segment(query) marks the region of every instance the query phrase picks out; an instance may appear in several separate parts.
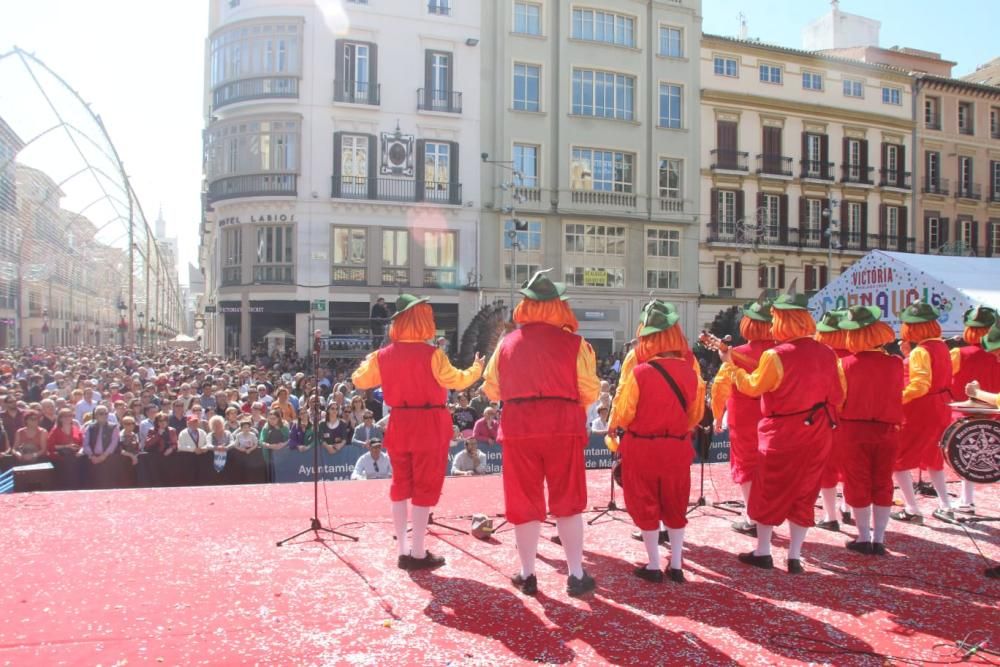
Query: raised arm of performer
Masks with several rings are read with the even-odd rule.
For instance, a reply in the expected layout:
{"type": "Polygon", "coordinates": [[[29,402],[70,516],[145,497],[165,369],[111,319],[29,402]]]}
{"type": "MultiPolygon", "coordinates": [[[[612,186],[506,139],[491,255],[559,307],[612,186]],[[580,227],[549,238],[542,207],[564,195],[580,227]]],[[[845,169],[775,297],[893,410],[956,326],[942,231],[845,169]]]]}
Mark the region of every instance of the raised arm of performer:
{"type": "Polygon", "coordinates": [[[447,389],[463,390],[480,378],[483,366],[483,359],[477,354],[472,366],[467,370],[454,369],[441,348],[427,343],[434,338],[436,327],[432,309],[427,299],[404,294],[397,299],[389,330],[390,345],[371,353],[352,376],[353,385],[362,390],[382,386],[385,403],[392,408],[392,416],[384,436],[384,445],[392,461],[392,479],[390,495],[398,553],[397,567],[410,570],[437,567],[444,564],[444,558],[431,553],[423,547],[431,508],[439,501],[447,468],[447,451],[452,432],[451,419],[446,405],[447,389]],[[412,546],[407,546],[407,520],[412,521],[412,546]]]}
{"type": "Polygon", "coordinates": [[[918,467],[927,471],[937,493],[939,507],[933,515],[946,521],[953,520],[950,498],[945,485],[944,463],[939,444],[942,434],[951,422],[951,410],[949,406],[953,363],[947,346],[941,338],[938,310],[929,304],[917,302],[907,307],[901,314],[901,338],[913,345],[908,357],[909,380],[902,393],[904,417],[894,477],[905,502],[905,509],[892,514],[893,519],[907,522],[922,523],[913,487],[911,470],[918,467]]]}

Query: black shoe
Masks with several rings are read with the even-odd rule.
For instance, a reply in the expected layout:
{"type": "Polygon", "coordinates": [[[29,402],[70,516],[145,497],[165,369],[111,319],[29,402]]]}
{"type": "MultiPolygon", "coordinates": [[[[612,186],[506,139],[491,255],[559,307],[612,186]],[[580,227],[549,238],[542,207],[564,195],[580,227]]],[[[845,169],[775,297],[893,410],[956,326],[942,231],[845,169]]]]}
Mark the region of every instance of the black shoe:
{"type": "Polygon", "coordinates": [[[958,523],[952,510],[939,508],[934,511],[932,516],[937,519],[946,523],[953,524],[958,523]]]}
{"type": "Polygon", "coordinates": [[[555,535],[550,538],[551,542],[557,545],[561,545],[562,544],[561,539],[558,535],[555,535]]]}
{"type": "Polygon", "coordinates": [[[397,567],[400,569],[406,570],[410,569],[410,565],[411,557],[408,555],[399,555],[397,561],[397,567]]]}
{"type": "MultiPolygon", "coordinates": [[[[658,537],[658,544],[663,545],[669,545],[669,533],[665,530],[660,530],[658,537]]],[[[631,536],[634,540],[642,542],[643,540],[642,531],[638,530],[637,531],[633,531],[631,536]]]]}
{"type": "Polygon", "coordinates": [[[567,580],[567,594],[572,597],[579,597],[593,591],[596,587],[596,580],[584,571],[583,576],[580,578],[570,575],[567,580]]]}
{"type": "Polygon", "coordinates": [[[859,542],[856,540],[852,540],[845,543],[845,547],[849,550],[862,554],[869,555],[873,554],[873,546],[871,542],[859,542]]]}
{"type": "Polygon", "coordinates": [[[763,569],[773,569],[773,559],[771,555],[763,556],[758,556],[751,552],[738,554],[738,558],[742,563],[763,569]]]}
{"type": "Polygon", "coordinates": [[[848,525],[854,525],[854,521],[852,515],[852,514],[849,510],[845,510],[841,512],[841,523],[848,525]]]}
{"type": "Polygon", "coordinates": [[[787,559],[787,570],[789,574],[800,574],[804,573],[804,569],[801,563],[801,559],[787,559]]]}
{"type": "Polygon", "coordinates": [[[666,571],[671,581],[677,583],[683,584],[685,581],[683,570],[679,569],[673,569],[671,568],[666,571]]]}
{"type": "Polygon", "coordinates": [[[838,520],[832,520],[830,521],[824,521],[816,522],[816,527],[822,529],[834,532],[840,532],[840,526],[838,520]]]}
{"type": "Polygon", "coordinates": [[[754,537],[757,537],[757,528],[756,524],[752,524],[744,520],[732,523],[731,528],[735,531],[742,534],[754,537]]]}
{"type": "Polygon", "coordinates": [[[872,542],[872,549],[871,554],[877,556],[887,556],[886,546],[882,543],[872,542]]]}
{"type": "Polygon", "coordinates": [[[1000,579],[1000,565],[995,567],[989,568],[984,571],[984,575],[989,578],[1000,579]]]}
{"type": "Polygon", "coordinates": [[[531,575],[526,578],[522,577],[520,573],[519,573],[511,577],[511,581],[524,595],[535,595],[537,592],[537,580],[535,574],[531,575]]]}
{"type": "Polygon", "coordinates": [[[634,575],[641,579],[654,583],[661,583],[663,580],[663,572],[656,570],[651,570],[645,567],[639,567],[634,570],[634,575]]]}
{"type": "Polygon", "coordinates": [[[445,565],[445,557],[437,556],[428,551],[423,558],[416,558],[410,555],[408,565],[403,569],[413,570],[432,569],[445,565]]]}
{"type": "Polygon", "coordinates": [[[890,514],[890,517],[894,520],[921,525],[923,524],[923,516],[919,514],[912,514],[904,509],[890,514]]]}

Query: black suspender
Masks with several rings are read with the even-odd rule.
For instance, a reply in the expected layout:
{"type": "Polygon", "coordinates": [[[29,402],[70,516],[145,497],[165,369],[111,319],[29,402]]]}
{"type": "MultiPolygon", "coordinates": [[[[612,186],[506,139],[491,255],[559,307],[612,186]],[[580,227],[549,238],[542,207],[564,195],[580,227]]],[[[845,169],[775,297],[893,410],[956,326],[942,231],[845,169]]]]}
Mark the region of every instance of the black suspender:
{"type": "Polygon", "coordinates": [[[647,363],[660,374],[668,384],[674,393],[686,415],[688,408],[688,404],[679,387],[673,378],[660,366],[651,361],[647,363]]]}

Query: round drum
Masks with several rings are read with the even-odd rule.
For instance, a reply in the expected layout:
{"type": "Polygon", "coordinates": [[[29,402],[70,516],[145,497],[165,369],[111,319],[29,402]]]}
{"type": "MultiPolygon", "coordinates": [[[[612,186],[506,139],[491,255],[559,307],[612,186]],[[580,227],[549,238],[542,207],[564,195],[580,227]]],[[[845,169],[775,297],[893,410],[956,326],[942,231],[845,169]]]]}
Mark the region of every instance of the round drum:
{"type": "Polygon", "coordinates": [[[963,419],[954,423],[944,432],[940,445],[944,458],[957,475],[963,479],[974,483],[987,484],[1000,481],[1000,422],[988,419],[963,419]]]}

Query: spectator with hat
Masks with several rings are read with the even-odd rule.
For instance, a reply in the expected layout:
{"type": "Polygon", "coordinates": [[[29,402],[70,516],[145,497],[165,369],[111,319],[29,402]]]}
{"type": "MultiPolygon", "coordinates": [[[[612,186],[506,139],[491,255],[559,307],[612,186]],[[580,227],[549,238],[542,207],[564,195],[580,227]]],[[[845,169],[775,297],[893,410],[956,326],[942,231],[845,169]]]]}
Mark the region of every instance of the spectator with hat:
{"type": "Polygon", "coordinates": [[[382,439],[374,438],[369,443],[368,450],[357,461],[351,476],[351,480],[376,479],[389,479],[392,475],[392,467],[387,455],[383,454],[382,439]]]}

